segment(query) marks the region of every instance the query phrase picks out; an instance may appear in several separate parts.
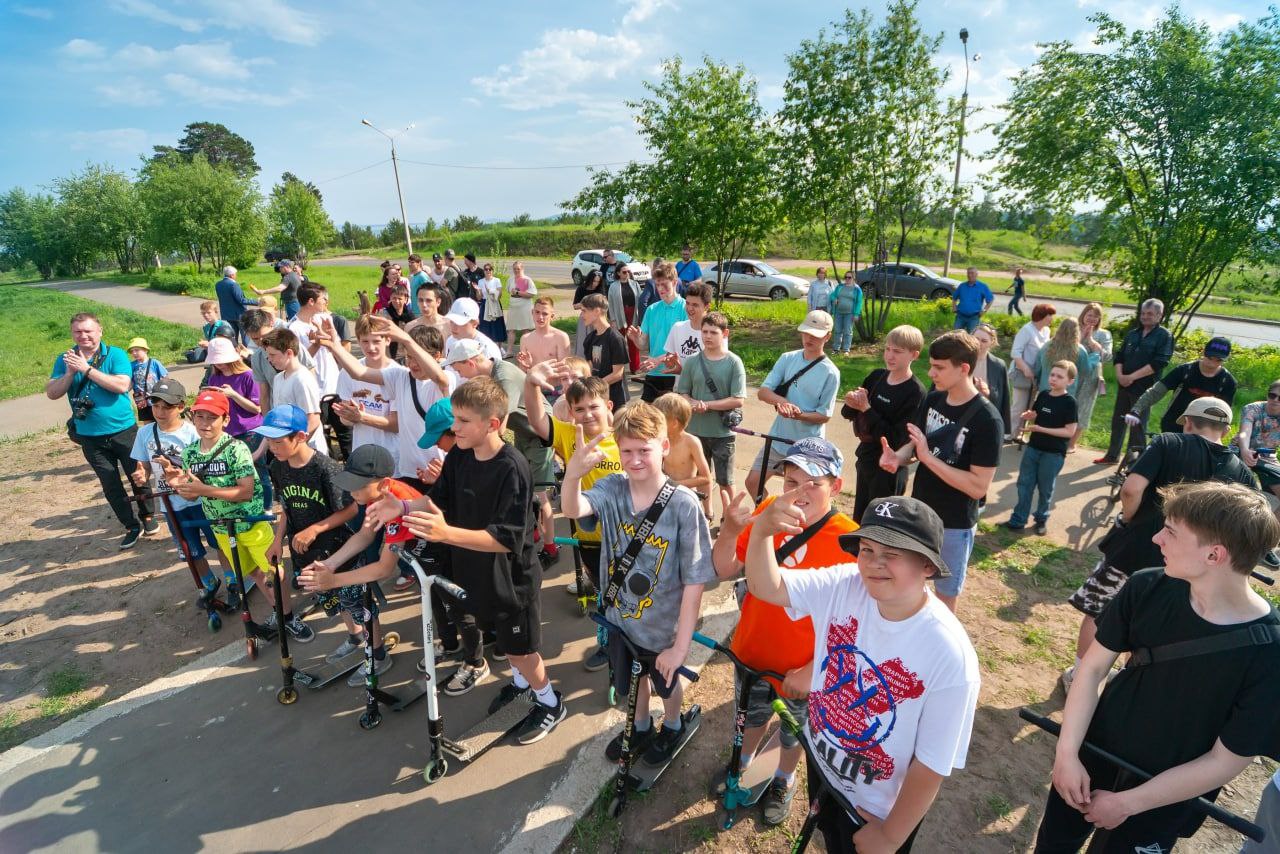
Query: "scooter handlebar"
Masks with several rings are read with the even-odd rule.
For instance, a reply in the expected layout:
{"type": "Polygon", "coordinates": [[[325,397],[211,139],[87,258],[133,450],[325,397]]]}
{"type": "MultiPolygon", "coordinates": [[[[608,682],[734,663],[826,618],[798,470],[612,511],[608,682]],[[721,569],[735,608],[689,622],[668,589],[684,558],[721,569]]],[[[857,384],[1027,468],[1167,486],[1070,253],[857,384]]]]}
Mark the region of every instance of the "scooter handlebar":
{"type": "MultiPolygon", "coordinates": [[[[636,654],[636,648],[621,629],[596,611],[590,614],[593,621],[602,626],[611,630],[611,637],[620,638],[632,654],[636,654]]],[[[681,665],[676,672],[692,682],[698,681],[699,674],[681,665]]]]}
{"type": "Polygon", "coordinates": [[[465,590],[453,582],[438,575],[432,577],[434,585],[455,598],[461,601],[467,599],[467,594],[465,590]]]}
{"type": "Polygon", "coordinates": [[[181,527],[190,528],[213,526],[228,527],[232,523],[242,523],[253,524],[264,521],[273,522],[277,519],[276,515],[267,513],[245,517],[223,517],[208,519],[184,521],[180,522],[181,527]]]}
{"type": "MultiPolygon", "coordinates": [[[[1261,827],[1201,797],[1197,797],[1192,802],[1193,808],[1224,825],[1259,843],[1265,841],[1266,833],[1261,827]]],[[[1152,775],[1121,758],[1088,742],[1083,742],[1082,749],[1122,770],[1134,775],[1144,782],[1151,779],[1152,775]]],[[[1048,718],[1037,714],[1026,708],[1021,708],[1018,715],[1024,720],[1037,726],[1056,737],[1060,735],[1061,728],[1058,723],[1048,718]]]]}

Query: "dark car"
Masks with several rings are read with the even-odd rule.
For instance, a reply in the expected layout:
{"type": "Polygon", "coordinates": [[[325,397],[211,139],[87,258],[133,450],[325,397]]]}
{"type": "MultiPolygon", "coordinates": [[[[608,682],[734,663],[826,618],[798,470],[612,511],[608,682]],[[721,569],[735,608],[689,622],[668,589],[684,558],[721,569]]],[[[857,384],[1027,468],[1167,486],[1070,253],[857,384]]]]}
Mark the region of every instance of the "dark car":
{"type": "Polygon", "coordinates": [[[883,288],[884,292],[896,298],[918,299],[922,298],[935,299],[952,297],[960,281],[942,276],[919,264],[903,263],[899,264],[878,264],[863,269],[856,274],[856,280],[863,289],[865,296],[870,299],[883,288]]]}
{"type": "Polygon", "coordinates": [[[264,257],[267,262],[273,264],[281,260],[288,258],[290,257],[285,250],[275,249],[269,249],[264,253],[264,257]]]}

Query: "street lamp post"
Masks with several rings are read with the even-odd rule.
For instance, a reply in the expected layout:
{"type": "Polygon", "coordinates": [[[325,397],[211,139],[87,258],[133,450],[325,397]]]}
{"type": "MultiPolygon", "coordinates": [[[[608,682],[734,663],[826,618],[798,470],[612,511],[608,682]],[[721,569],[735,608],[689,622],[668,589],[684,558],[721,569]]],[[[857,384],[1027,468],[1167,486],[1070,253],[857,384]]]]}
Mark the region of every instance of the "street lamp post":
{"type": "MultiPolygon", "coordinates": [[[[968,28],[962,28],[959,33],[965,53],[965,79],[960,108],[956,159],[953,188],[953,197],[943,273],[944,277],[949,275],[949,267],[952,256],[956,223],[958,210],[960,174],[967,107],[967,101],[969,78],[969,56],[967,50],[968,28]]],[[[980,59],[980,54],[976,54],[972,57],[975,62],[980,59]]]]}
{"type": "Polygon", "coordinates": [[[398,173],[398,167],[395,143],[395,137],[413,128],[415,123],[410,123],[406,128],[395,134],[389,134],[374,125],[368,119],[362,119],[362,124],[367,126],[381,134],[391,142],[391,158],[395,180],[406,244],[408,255],[413,253],[410,228],[408,224],[406,211],[398,173]]]}

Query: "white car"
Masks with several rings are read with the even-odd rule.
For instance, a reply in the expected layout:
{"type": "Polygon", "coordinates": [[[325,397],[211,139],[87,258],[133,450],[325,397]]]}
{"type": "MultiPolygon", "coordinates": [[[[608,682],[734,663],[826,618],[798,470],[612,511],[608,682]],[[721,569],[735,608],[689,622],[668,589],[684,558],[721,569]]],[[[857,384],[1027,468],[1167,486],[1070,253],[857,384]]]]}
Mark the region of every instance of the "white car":
{"type": "MultiPolygon", "coordinates": [[[[741,259],[725,262],[726,272],[723,284],[723,296],[738,295],[760,296],[775,300],[806,298],[809,290],[809,282],[801,277],[783,273],[765,262],[754,259],[741,259]]],[[[713,264],[704,270],[703,281],[714,288],[717,280],[719,265],[713,264]]]]}
{"type": "MultiPolygon", "coordinates": [[[[604,264],[603,249],[589,249],[578,252],[573,259],[571,267],[571,276],[575,286],[581,285],[585,277],[591,272],[600,268],[604,264]]],[[[643,262],[635,260],[627,253],[620,250],[614,250],[614,255],[616,260],[625,264],[630,271],[633,280],[642,286],[650,280],[651,274],[649,266],[643,262]]]]}

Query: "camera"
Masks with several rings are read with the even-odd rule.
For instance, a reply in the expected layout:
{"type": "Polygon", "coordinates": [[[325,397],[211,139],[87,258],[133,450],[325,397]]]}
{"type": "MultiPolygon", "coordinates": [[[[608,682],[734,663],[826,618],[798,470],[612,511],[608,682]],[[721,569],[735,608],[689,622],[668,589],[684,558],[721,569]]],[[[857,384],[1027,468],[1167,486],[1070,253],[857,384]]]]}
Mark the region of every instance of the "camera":
{"type": "Polygon", "coordinates": [[[76,398],[71,401],[71,406],[73,417],[78,420],[83,420],[94,409],[96,405],[88,396],[76,398]]]}

